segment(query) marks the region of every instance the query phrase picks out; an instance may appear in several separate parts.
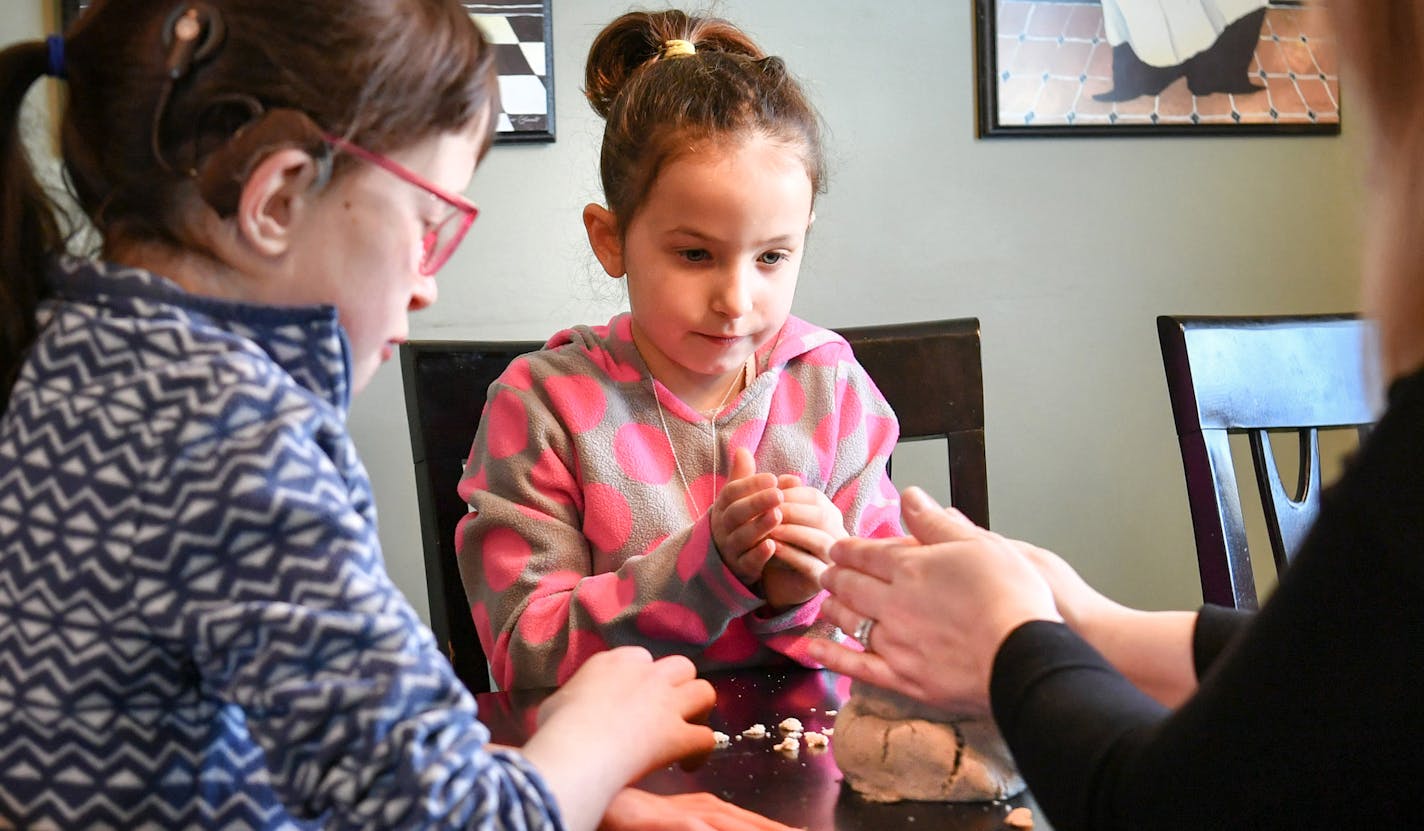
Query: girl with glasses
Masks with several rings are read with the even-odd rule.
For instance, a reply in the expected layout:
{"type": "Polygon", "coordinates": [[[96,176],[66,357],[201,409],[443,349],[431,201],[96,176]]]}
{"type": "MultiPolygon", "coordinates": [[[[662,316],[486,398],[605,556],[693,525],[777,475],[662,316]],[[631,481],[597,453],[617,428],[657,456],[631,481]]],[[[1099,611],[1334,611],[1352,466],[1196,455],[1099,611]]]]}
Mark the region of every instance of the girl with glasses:
{"type": "Polygon", "coordinates": [[[703,669],[813,663],[807,644],[840,634],[817,619],[821,595],[816,579],[832,542],[847,535],[898,535],[898,499],[885,471],[899,432],[895,416],[841,337],[789,314],[824,171],[819,119],[796,79],[730,22],[671,11],[620,16],[596,37],[587,60],[585,89],[594,109],[607,121],[600,162],[607,205],[588,205],[583,216],[593,251],[610,277],[625,280],[631,309],[603,326],[577,327],[554,335],[542,351],[518,359],[492,387],[460,493],[472,507],[458,534],[462,574],[495,681],[505,688],[543,686],[564,681],[589,657],[617,645],[639,644],[660,655],[687,654],[703,669]]]}
{"type": "Polygon", "coordinates": [[[369,483],[346,430],[347,405],[408,333],[408,315],[436,301],[435,278],[477,213],[461,193],[490,144],[496,84],[493,53],[457,0],[97,0],[67,35],[0,51],[0,485],[0,826],[218,828],[592,828],[608,807],[607,828],[704,812],[716,828],[778,827],[710,800],[689,806],[619,789],[644,771],[713,746],[712,731],[686,721],[711,706],[712,693],[685,659],[654,660],[645,650],[618,650],[577,675],[541,709],[542,728],[522,750],[491,747],[469,694],[383,569],[369,483]],[[82,218],[99,237],[94,258],[70,256],[65,220],[31,164],[19,130],[24,93],[44,74],[68,80],[61,128],[64,175],[82,218]]]}

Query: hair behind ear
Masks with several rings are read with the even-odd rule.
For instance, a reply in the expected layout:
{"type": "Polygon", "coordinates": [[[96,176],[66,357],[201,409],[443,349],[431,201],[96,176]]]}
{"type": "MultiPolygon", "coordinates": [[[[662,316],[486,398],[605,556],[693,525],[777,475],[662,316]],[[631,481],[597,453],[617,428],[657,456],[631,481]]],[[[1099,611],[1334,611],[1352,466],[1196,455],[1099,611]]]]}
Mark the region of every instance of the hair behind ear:
{"type": "Polygon", "coordinates": [[[277,149],[294,148],[302,150],[312,157],[318,168],[312,187],[319,190],[331,178],[332,152],[321,129],[304,113],[291,109],[279,108],[264,113],[241,129],[228,141],[207,157],[198,170],[196,179],[199,193],[221,218],[228,218],[237,212],[244,187],[249,175],[262,160],[277,149]]]}

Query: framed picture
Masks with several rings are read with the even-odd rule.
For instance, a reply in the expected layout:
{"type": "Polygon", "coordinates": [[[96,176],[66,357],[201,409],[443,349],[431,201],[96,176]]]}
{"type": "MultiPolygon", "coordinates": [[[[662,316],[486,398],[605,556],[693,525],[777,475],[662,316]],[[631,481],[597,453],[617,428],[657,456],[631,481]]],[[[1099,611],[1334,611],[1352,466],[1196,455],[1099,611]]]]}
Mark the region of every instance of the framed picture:
{"type": "Polygon", "coordinates": [[[1297,1],[1275,0],[976,0],[976,94],[979,137],[1025,136],[1338,134],[1340,129],[1340,86],[1334,36],[1326,15],[1297,1]]]}
{"type": "Polygon", "coordinates": [[[496,50],[502,110],[497,123],[495,143],[514,142],[550,142],[555,140],[551,0],[496,0],[480,3],[463,0],[464,5],[496,50]]]}
{"type": "MultiPolygon", "coordinates": [[[[549,142],[555,139],[551,0],[493,0],[489,2],[461,1],[496,50],[502,108],[497,120],[495,143],[516,142],[549,142]]],[[[90,0],[61,0],[62,21],[65,29],[88,4],[90,0]]]]}

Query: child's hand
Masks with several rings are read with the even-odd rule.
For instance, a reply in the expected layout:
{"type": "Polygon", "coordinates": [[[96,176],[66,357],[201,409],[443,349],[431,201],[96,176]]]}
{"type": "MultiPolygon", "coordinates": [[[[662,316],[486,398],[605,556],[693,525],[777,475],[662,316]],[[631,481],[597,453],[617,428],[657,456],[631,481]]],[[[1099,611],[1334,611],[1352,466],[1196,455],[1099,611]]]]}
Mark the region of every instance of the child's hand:
{"type": "Polygon", "coordinates": [[[763,585],[768,604],[773,609],[782,609],[805,602],[820,592],[819,577],[829,565],[829,550],[835,541],[847,536],[842,513],[821,490],[804,485],[797,476],[783,475],[778,478],[778,485],[786,499],[781,508],[782,522],[772,530],[770,537],[775,543],[775,554],[763,570],[763,585]]]}
{"type": "Polygon", "coordinates": [[[713,540],[724,562],[742,583],[749,586],[762,579],[763,568],[776,550],[776,543],[768,536],[782,520],[780,507],[785,498],[774,475],[756,473],[754,460],[749,450],[740,447],[734,454],[727,483],[712,506],[710,517],[713,540]]]}
{"type": "Polygon", "coordinates": [[[621,647],[593,655],[567,682],[538,708],[539,727],[521,752],[541,771],[555,794],[571,827],[592,827],[617,790],[651,770],[688,757],[710,753],[715,744],[711,729],[691,722],[705,717],[716,700],[712,685],[697,678],[693,662],[681,655],[654,660],[643,647],[621,647]]]}

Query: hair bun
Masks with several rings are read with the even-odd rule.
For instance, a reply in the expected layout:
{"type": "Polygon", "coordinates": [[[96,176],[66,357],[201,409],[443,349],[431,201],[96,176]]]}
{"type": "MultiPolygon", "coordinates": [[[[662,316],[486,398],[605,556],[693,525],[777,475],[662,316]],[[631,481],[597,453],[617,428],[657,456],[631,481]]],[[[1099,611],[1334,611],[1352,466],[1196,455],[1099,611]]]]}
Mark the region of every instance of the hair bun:
{"type": "Polygon", "coordinates": [[[732,23],[719,18],[693,17],[678,9],[654,12],[629,12],[614,20],[601,31],[590,47],[585,74],[585,96],[600,117],[607,118],[613,103],[630,78],[641,69],[661,59],[668,41],[685,41],[692,44],[697,53],[716,52],[745,56],[754,60],[763,58],[764,54],[754,41],[732,23]]]}

